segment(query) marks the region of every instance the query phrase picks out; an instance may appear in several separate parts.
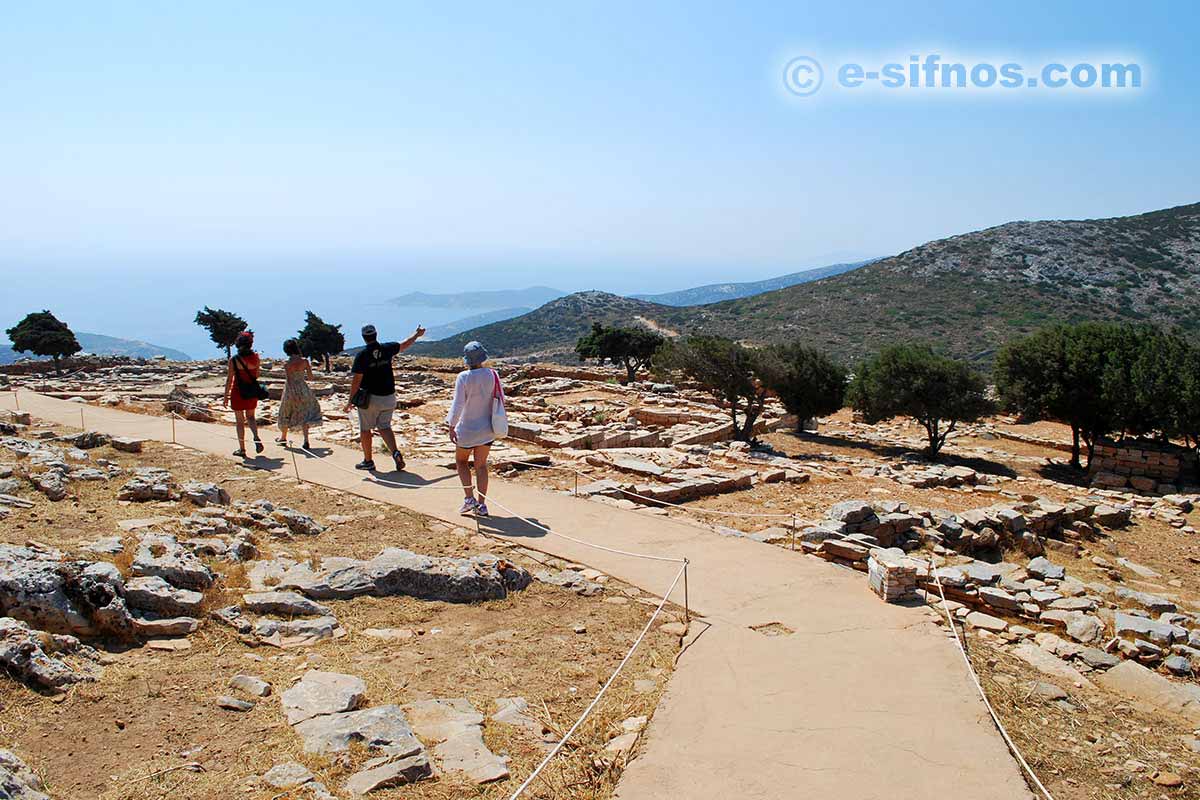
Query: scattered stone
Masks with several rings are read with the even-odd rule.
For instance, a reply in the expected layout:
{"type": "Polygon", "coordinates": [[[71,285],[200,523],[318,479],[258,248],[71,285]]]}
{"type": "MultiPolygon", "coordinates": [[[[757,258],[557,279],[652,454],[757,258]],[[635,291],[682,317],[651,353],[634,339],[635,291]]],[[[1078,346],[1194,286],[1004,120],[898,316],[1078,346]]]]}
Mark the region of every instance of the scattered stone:
{"type": "Polygon", "coordinates": [[[1105,688],[1170,713],[1183,717],[1193,725],[1200,725],[1200,686],[1173,682],[1133,661],[1126,660],[1099,676],[1096,681],[1105,688]]]}
{"type": "Polygon", "coordinates": [[[109,443],[112,448],[121,452],[132,453],[141,453],[143,450],[144,440],[130,437],[113,437],[109,443]]]}
{"type": "Polygon", "coordinates": [[[121,487],[118,492],[118,500],[134,502],[154,502],[176,500],[180,497],[173,476],[166,470],[154,467],[141,467],[134,470],[134,476],[121,487]]]}
{"type": "Polygon", "coordinates": [[[8,673],[31,687],[58,692],[75,683],[96,680],[92,673],[77,668],[58,656],[75,654],[93,662],[97,657],[91,649],[84,646],[74,636],[45,634],[31,629],[25,623],[10,617],[0,617],[0,666],[8,673]]]}
{"type": "Polygon", "coordinates": [[[314,780],[314,776],[308,768],[297,762],[286,762],[275,766],[263,775],[264,782],[271,787],[281,789],[291,789],[302,785],[314,780]]]}
{"type": "Polygon", "coordinates": [[[0,797],[13,800],[49,800],[48,796],[43,793],[44,785],[40,777],[12,752],[5,749],[0,749],[0,797]]]}
{"type": "Polygon", "coordinates": [[[254,703],[242,700],[226,695],[222,695],[217,698],[216,703],[219,708],[239,712],[248,712],[254,708],[254,703]]]}
{"type": "Polygon", "coordinates": [[[310,600],[295,592],[289,591],[272,591],[268,592],[251,593],[243,595],[243,604],[247,611],[263,614],[276,614],[286,616],[324,616],[333,614],[328,607],[310,600]]]}
{"type": "Polygon", "coordinates": [[[132,574],[136,576],[158,576],[173,585],[196,590],[206,589],[213,584],[215,577],[212,571],[191,552],[182,546],[175,537],[167,534],[146,534],[139,542],[131,568],[132,574]]]}
{"type": "Polygon", "coordinates": [[[416,633],[410,629],[394,628],[368,628],[361,631],[362,634],[369,637],[386,641],[402,641],[411,639],[415,637],[416,633]]]}
{"type": "Polygon", "coordinates": [[[359,707],[365,698],[366,686],[362,680],[354,676],[337,673],[310,670],[292,687],[281,694],[281,702],[289,724],[293,725],[318,716],[350,711],[359,707]]]}
{"type": "Polygon", "coordinates": [[[246,674],[238,674],[231,679],[229,685],[234,690],[253,697],[266,697],[270,695],[272,690],[271,684],[259,677],[246,674]]]}
{"type": "Polygon", "coordinates": [[[177,589],[158,576],[152,576],[131,578],[126,584],[126,602],[130,608],[165,615],[179,616],[199,614],[203,600],[202,593],[184,589],[177,589]]]}
{"type": "Polygon", "coordinates": [[[1030,684],[1029,689],[1030,694],[1050,701],[1063,700],[1068,698],[1067,692],[1057,685],[1042,681],[1038,681],[1030,684]]]}
{"type": "Polygon", "coordinates": [[[531,580],[529,573],[516,565],[488,554],[471,558],[431,557],[396,548],[388,548],[374,558],[366,561],[344,558],[325,558],[316,572],[306,563],[290,563],[276,585],[278,590],[293,589],[313,599],[345,599],[363,595],[383,596],[404,595],[425,599],[453,602],[475,602],[506,597],[509,592],[526,588],[531,580]]]}
{"type": "Polygon", "coordinates": [[[488,750],[482,738],[482,717],[465,697],[420,701],[405,706],[415,731],[424,739],[436,742],[433,753],[444,771],[463,773],[478,785],[508,778],[509,774],[505,761],[488,750]]]}
{"type": "Polygon", "coordinates": [[[353,796],[360,796],[376,790],[412,783],[432,776],[432,768],[427,757],[423,754],[392,761],[381,766],[363,770],[351,776],[344,785],[345,790],[353,796]]]}
{"type": "Polygon", "coordinates": [[[979,628],[996,633],[1002,632],[1007,629],[1008,623],[1002,619],[979,612],[972,611],[967,614],[965,621],[968,628],[979,628]]]}
{"type": "Polygon", "coordinates": [[[1062,580],[1067,576],[1064,568],[1054,564],[1044,557],[1039,557],[1031,560],[1027,566],[1029,573],[1034,576],[1046,580],[1062,580]]]}
{"type": "Polygon", "coordinates": [[[202,507],[213,505],[218,506],[226,506],[230,504],[230,496],[225,489],[213,483],[192,480],[183,484],[180,489],[183,499],[202,507]]]}

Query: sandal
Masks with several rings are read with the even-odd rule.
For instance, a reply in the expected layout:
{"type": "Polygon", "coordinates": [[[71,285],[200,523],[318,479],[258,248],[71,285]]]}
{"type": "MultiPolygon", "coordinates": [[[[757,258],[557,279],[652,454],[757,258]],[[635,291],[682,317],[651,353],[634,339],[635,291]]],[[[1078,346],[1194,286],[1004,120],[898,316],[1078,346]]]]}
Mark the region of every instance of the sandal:
{"type": "Polygon", "coordinates": [[[264,446],[263,442],[259,439],[255,439],[254,441],[256,453],[260,454],[264,452],[264,446]]]}
{"type": "Polygon", "coordinates": [[[247,457],[246,451],[242,448],[238,448],[240,449],[233,451],[233,455],[243,458],[243,459],[247,457]]]}
{"type": "Polygon", "coordinates": [[[275,442],[286,446],[288,444],[288,440],[285,438],[280,437],[274,439],[275,442]]]}
{"type": "Polygon", "coordinates": [[[306,439],[303,443],[302,448],[305,450],[310,450],[311,448],[309,441],[306,439]]]}

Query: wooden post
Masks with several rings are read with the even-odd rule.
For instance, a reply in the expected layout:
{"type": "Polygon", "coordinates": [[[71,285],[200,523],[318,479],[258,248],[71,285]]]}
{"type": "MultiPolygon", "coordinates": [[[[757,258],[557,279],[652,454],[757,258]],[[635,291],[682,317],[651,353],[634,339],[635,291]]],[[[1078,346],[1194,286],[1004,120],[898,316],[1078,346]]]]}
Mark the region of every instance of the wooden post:
{"type": "Polygon", "coordinates": [[[16,410],[20,411],[18,391],[14,386],[13,393],[16,410]]]}
{"type": "Polygon", "coordinates": [[[689,560],[685,558],[684,561],[683,573],[685,600],[685,621],[690,625],[690,609],[688,583],[688,570],[689,560]]]}
{"type": "Polygon", "coordinates": [[[795,552],[796,546],[796,533],[797,523],[796,514],[793,512],[791,523],[791,550],[795,552]]]}
{"type": "Polygon", "coordinates": [[[84,415],[83,404],[80,404],[80,410],[81,429],[86,430],[86,426],[84,422],[84,415]]]}
{"type": "Polygon", "coordinates": [[[175,412],[170,412],[171,426],[172,444],[176,444],[176,425],[175,412]]]}

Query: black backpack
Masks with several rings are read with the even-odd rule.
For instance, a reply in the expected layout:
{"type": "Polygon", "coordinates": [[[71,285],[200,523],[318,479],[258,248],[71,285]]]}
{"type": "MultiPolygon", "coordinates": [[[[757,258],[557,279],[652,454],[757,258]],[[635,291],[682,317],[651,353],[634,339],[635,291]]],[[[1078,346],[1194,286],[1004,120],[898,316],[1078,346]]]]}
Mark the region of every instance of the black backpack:
{"type": "Polygon", "coordinates": [[[232,361],[235,373],[235,382],[240,396],[244,399],[266,400],[269,396],[269,392],[251,373],[239,357],[234,357],[232,361]]]}

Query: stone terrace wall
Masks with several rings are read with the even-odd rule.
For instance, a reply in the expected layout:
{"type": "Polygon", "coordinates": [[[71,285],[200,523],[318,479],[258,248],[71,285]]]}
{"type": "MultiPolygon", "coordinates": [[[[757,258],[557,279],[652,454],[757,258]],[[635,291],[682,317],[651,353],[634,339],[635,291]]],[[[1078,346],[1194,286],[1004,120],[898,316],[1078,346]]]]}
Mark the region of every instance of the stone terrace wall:
{"type": "Polygon", "coordinates": [[[1123,442],[1125,443],[1102,442],[1097,445],[1090,467],[1093,484],[1113,488],[1123,488],[1130,486],[1139,491],[1174,491],[1174,487],[1179,481],[1184,466],[1182,453],[1178,447],[1143,441],[1123,442]]]}

